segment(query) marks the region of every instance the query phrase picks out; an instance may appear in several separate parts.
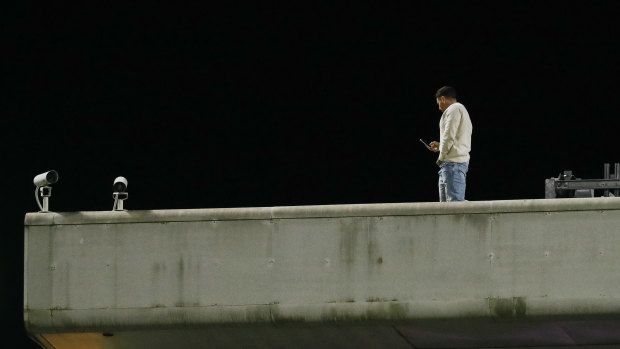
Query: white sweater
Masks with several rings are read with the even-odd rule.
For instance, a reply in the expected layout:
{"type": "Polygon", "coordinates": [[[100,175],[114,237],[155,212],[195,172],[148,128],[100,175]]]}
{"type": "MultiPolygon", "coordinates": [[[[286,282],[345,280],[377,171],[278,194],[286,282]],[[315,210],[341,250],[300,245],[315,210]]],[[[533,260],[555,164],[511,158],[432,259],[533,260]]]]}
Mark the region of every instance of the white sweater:
{"type": "Polygon", "coordinates": [[[466,109],[461,103],[455,102],[448,107],[443,113],[439,122],[440,134],[440,151],[437,164],[444,162],[468,162],[470,158],[472,127],[470,117],[466,109]]]}

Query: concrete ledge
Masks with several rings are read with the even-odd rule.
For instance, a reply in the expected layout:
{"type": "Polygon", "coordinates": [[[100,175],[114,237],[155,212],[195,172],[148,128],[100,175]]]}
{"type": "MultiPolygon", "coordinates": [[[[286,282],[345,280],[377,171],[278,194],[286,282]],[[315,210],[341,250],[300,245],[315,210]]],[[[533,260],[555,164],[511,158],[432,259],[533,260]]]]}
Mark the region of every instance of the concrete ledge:
{"type": "Polygon", "coordinates": [[[586,198],[442,203],[409,203],[107,212],[27,213],[24,228],[24,322],[29,334],[52,348],[88,347],[174,349],[181,345],[198,348],[220,337],[220,348],[236,348],[262,339],[265,347],[281,347],[283,343],[305,343],[307,348],[341,348],[343,328],[361,338],[359,347],[380,337],[381,347],[397,348],[458,346],[466,336],[471,347],[552,345],[620,343],[620,291],[617,280],[620,270],[620,198],[586,198]],[[180,340],[162,344],[172,330],[180,340]],[[237,333],[245,339],[236,341],[237,333]]]}
{"type": "Polygon", "coordinates": [[[601,197],[601,198],[541,199],[519,200],[489,201],[474,201],[447,203],[432,202],[428,203],[390,203],[335,205],[289,206],[239,208],[190,209],[176,210],[146,210],[65,212],[27,213],[24,222],[25,226],[46,225],[85,224],[114,224],[125,223],[210,221],[231,220],[315,218],[342,217],[440,215],[527,212],[581,211],[588,210],[620,210],[620,198],[601,197]]]}

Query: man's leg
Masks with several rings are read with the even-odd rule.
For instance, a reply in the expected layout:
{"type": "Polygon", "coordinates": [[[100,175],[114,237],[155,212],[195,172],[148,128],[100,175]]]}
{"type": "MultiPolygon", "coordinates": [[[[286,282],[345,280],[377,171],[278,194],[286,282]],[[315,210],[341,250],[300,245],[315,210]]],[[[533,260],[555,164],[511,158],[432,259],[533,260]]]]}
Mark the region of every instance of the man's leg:
{"type": "Polygon", "coordinates": [[[446,202],[447,198],[446,193],[446,185],[447,183],[446,172],[443,167],[441,167],[438,173],[439,177],[438,185],[439,193],[439,201],[442,202],[446,202]]]}
{"type": "Polygon", "coordinates": [[[446,201],[465,201],[466,181],[466,176],[468,169],[468,163],[450,163],[445,167],[446,187],[446,201]]]}

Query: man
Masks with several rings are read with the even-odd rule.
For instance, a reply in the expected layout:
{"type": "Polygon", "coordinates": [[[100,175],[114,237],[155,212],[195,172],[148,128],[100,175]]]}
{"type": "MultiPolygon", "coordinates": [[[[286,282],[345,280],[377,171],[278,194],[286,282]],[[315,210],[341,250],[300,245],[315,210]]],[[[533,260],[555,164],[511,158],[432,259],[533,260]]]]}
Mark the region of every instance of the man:
{"type": "Polygon", "coordinates": [[[439,122],[440,136],[440,142],[434,141],[429,144],[431,151],[440,152],[436,162],[439,166],[439,202],[465,201],[466,179],[470,158],[472,125],[469,114],[466,109],[462,104],[457,102],[455,88],[448,86],[444,86],[437,91],[435,96],[438,107],[443,113],[439,122]]]}

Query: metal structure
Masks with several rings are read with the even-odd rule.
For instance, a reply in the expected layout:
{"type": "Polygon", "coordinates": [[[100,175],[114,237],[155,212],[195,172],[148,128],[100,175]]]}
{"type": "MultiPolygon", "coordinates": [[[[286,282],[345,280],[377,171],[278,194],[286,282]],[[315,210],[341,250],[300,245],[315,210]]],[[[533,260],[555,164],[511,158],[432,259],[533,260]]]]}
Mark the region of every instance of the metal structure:
{"type": "Polygon", "coordinates": [[[545,180],[545,198],[565,198],[594,197],[598,195],[597,191],[602,192],[600,196],[609,197],[613,196],[617,197],[620,196],[620,163],[614,163],[614,173],[610,173],[610,163],[604,163],[604,174],[602,179],[583,179],[575,177],[570,169],[562,172],[557,178],[550,178],[545,180]]]}

